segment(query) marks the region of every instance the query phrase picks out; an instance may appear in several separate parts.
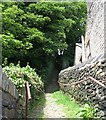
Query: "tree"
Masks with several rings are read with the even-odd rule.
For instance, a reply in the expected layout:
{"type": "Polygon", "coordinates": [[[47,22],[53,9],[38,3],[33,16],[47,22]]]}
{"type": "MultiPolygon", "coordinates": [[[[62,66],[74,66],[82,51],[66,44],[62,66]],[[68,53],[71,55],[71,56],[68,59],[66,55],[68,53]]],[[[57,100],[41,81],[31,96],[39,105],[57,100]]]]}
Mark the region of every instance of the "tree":
{"type": "Polygon", "coordinates": [[[8,62],[11,62],[16,63],[20,60],[21,66],[26,66],[26,65],[28,61],[32,68],[34,66],[39,74],[42,70],[42,69],[46,67],[49,60],[54,59],[56,53],[58,49],[63,50],[64,50],[64,58],[67,59],[72,64],[74,57],[74,47],[76,42],[82,34],[84,34],[85,29],[86,11],[86,4],[82,2],[51,2],[41,2],[25,4],[24,2],[18,3],[13,2],[15,3],[10,2],[9,4],[4,2],[2,6],[3,10],[2,14],[3,18],[2,22],[3,21],[2,25],[3,31],[2,38],[3,44],[3,60],[5,59],[4,58],[8,58],[8,62]]]}

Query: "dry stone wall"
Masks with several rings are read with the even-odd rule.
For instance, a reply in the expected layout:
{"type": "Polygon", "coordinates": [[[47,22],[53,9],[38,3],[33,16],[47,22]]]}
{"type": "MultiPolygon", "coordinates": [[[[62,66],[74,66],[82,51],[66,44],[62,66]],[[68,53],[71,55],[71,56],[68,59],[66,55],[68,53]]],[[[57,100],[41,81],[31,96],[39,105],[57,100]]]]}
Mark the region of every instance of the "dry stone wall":
{"type": "Polygon", "coordinates": [[[85,51],[86,61],[77,65],[68,68],[61,71],[59,75],[59,82],[60,88],[64,91],[68,93],[81,103],[85,103],[88,102],[92,104],[95,108],[98,108],[97,115],[99,117],[105,117],[106,119],[106,34],[105,29],[106,25],[106,0],[87,0],[87,24],[86,31],[84,47],[85,45],[85,51]]]}
{"type": "MultiPolygon", "coordinates": [[[[0,73],[1,73],[0,76],[2,78],[0,82],[0,117],[3,118],[8,118],[6,119],[11,118],[20,118],[24,117],[23,107],[23,103],[20,98],[19,99],[18,93],[15,86],[11,81],[12,80],[9,80],[6,74],[1,72],[0,73]]],[[[1,70],[1,66],[0,68],[1,70]]]]}
{"type": "Polygon", "coordinates": [[[78,101],[83,104],[88,102],[92,104],[95,108],[98,108],[97,115],[99,117],[106,117],[106,58],[104,58],[104,54],[102,54],[98,56],[88,60],[81,64],[75,65],[77,66],[70,67],[66,69],[61,71],[59,75],[59,83],[60,87],[63,91],[68,93],[78,101]],[[90,78],[93,78],[97,80],[96,82],[90,78]]]}

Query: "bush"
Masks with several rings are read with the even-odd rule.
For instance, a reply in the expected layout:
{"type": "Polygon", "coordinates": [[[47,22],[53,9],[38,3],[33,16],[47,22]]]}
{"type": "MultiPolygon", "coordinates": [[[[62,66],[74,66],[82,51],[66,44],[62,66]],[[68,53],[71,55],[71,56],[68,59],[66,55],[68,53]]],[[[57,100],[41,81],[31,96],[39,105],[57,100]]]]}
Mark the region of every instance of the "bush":
{"type": "Polygon", "coordinates": [[[15,85],[17,89],[18,90],[20,95],[22,96],[21,90],[25,90],[24,87],[25,89],[25,84],[27,80],[31,86],[30,89],[31,87],[31,94],[33,99],[35,95],[36,97],[38,96],[34,94],[37,94],[38,92],[38,94],[43,92],[43,88],[44,86],[42,81],[40,77],[36,74],[35,69],[32,69],[28,64],[26,67],[22,67],[22,69],[19,64],[15,66],[12,62],[10,65],[3,68],[4,73],[5,72],[15,85]]]}
{"type": "Polygon", "coordinates": [[[77,116],[87,120],[92,119],[96,116],[95,113],[96,115],[96,111],[97,109],[88,104],[85,104],[83,108],[80,108],[80,110],[77,114],[77,116]]]}

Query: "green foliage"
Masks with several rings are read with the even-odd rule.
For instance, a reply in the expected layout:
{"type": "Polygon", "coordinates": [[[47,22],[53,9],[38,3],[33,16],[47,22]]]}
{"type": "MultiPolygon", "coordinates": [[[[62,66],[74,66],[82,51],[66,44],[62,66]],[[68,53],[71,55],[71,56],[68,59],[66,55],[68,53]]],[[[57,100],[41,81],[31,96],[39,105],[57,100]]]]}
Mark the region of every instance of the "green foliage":
{"type": "Polygon", "coordinates": [[[12,34],[6,35],[3,34],[1,35],[2,39],[2,45],[3,49],[2,52],[4,57],[8,57],[8,59],[12,57],[13,56],[17,58],[22,55],[24,56],[24,54],[27,54],[27,50],[31,48],[32,48],[32,44],[28,42],[25,42],[23,45],[22,41],[18,40],[16,40],[12,34]],[[21,52],[20,50],[21,48],[21,52]]]}
{"type": "Polygon", "coordinates": [[[22,67],[22,69],[19,64],[15,66],[15,65],[11,63],[10,65],[3,68],[3,71],[8,75],[9,79],[13,80],[12,81],[16,86],[16,87],[20,93],[21,94],[20,90],[26,87],[25,86],[26,81],[29,81],[29,83],[31,86],[31,91],[32,97],[35,97],[33,96],[37,94],[35,93],[42,93],[43,89],[43,82],[42,82],[40,77],[36,74],[35,70],[33,69],[28,65],[26,67],[22,67]]]}
{"type": "Polygon", "coordinates": [[[8,63],[7,58],[5,58],[2,64],[3,67],[8,65],[8,63]]]}
{"type": "Polygon", "coordinates": [[[17,64],[19,60],[21,67],[26,66],[28,61],[31,67],[36,68],[37,74],[41,75],[43,69],[47,68],[48,64],[48,61],[53,58],[54,59],[58,49],[64,50],[64,56],[62,57],[67,58],[67,59],[71,64],[72,65],[74,58],[74,53],[75,45],[76,41],[78,41],[81,35],[84,34],[85,30],[86,12],[86,4],[83,2],[39,2],[35,3],[31,2],[32,3],[16,2],[3,2],[1,6],[2,6],[2,33],[3,33],[1,37],[3,42],[2,45],[3,57],[3,61],[7,58],[9,63],[13,62],[13,63],[17,64]]]}
{"type": "Polygon", "coordinates": [[[53,98],[57,99],[56,100],[56,103],[63,105],[64,109],[65,114],[66,112],[67,118],[77,118],[76,114],[80,109],[80,105],[73,99],[66,95],[61,91],[58,91],[53,93],[53,98]]]}
{"type": "Polygon", "coordinates": [[[29,111],[28,115],[29,113],[29,118],[32,118],[34,115],[35,117],[35,111],[40,110],[40,111],[36,113],[37,114],[37,118],[44,118],[45,116],[44,115],[44,111],[43,110],[45,106],[46,101],[45,96],[44,94],[39,97],[39,101],[35,101],[34,103],[30,103],[29,107],[29,111]]]}
{"type": "Polygon", "coordinates": [[[83,108],[80,108],[80,110],[77,114],[77,117],[80,117],[84,119],[89,120],[91,117],[93,119],[95,116],[95,112],[96,114],[97,109],[88,104],[85,104],[83,108]]]}
{"type": "Polygon", "coordinates": [[[57,99],[56,100],[56,103],[61,104],[64,106],[64,111],[66,114],[68,118],[79,118],[80,119],[81,118],[85,120],[93,119],[91,120],[93,120],[94,117],[95,119],[97,109],[88,104],[83,105],[79,105],[75,100],[67,95],[65,95],[62,91],[58,91],[53,93],[53,98],[57,99]]]}

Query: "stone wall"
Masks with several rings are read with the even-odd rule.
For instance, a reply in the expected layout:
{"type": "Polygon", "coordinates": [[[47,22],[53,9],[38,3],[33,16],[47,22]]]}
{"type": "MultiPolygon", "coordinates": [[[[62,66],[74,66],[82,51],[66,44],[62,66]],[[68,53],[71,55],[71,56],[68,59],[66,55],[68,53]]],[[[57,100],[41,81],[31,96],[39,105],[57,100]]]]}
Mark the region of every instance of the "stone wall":
{"type": "MultiPolygon", "coordinates": [[[[106,4],[104,4],[104,2],[100,0],[96,0],[92,2],[88,2],[90,1],[88,0],[87,6],[88,4],[88,8],[87,12],[88,10],[87,14],[88,13],[87,17],[88,15],[87,22],[87,26],[85,38],[85,49],[87,52],[87,46],[89,41],[90,50],[88,55],[87,53],[86,55],[86,59],[87,59],[89,54],[91,54],[91,57],[93,57],[102,53],[104,53],[104,52],[106,48],[106,47],[105,43],[106,39],[104,39],[104,31],[105,33],[104,29],[105,25],[104,13],[106,10],[106,4]]],[[[106,1],[106,0],[103,0],[105,1],[106,1]]]]}
{"type": "Polygon", "coordinates": [[[61,71],[59,75],[59,82],[60,88],[64,91],[68,93],[78,101],[83,104],[87,102],[91,103],[95,108],[98,108],[97,115],[99,117],[106,117],[106,58],[103,57],[106,55],[102,54],[100,55],[92,58],[88,60],[81,64],[76,65],[72,67],[70,67],[61,71]],[[97,81],[94,80],[96,79],[97,81]]]}
{"type": "MultiPolygon", "coordinates": [[[[15,86],[11,81],[12,80],[9,80],[5,73],[0,72],[0,78],[2,78],[0,82],[0,117],[5,118],[22,118],[23,116],[23,103],[20,98],[19,99],[18,93],[15,86]]],[[[0,71],[1,71],[2,68],[0,66],[0,71]]]]}
{"type": "Polygon", "coordinates": [[[106,117],[106,35],[105,31],[106,24],[105,26],[106,20],[106,0],[91,0],[91,2],[88,1],[90,0],[87,0],[87,23],[85,39],[84,44],[85,49],[85,53],[86,61],[82,63],[76,65],[72,67],[70,67],[61,71],[59,75],[59,82],[60,88],[64,91],[68,93],[72,96],[78,101],[83,104],[87,102],[91,103],[95,108],[98,108],[97,115],[99,117],[106,117]]]}

